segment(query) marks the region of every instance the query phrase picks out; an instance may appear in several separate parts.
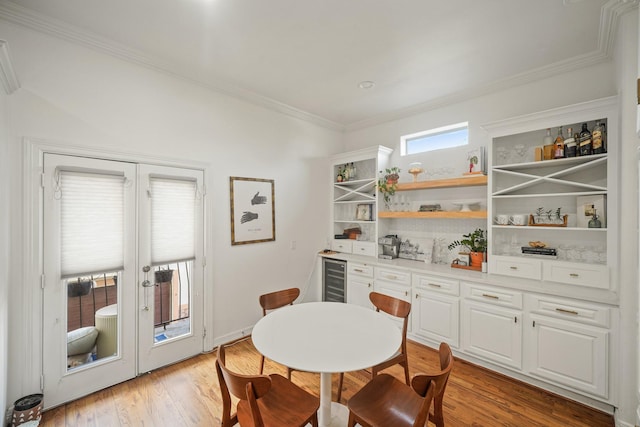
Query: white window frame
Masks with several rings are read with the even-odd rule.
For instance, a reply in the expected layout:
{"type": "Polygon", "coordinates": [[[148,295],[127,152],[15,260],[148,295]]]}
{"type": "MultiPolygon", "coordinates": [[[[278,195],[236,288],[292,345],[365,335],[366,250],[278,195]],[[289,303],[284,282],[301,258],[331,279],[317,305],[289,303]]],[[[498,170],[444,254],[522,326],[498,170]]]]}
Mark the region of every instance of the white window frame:
{"type": "Polygon", "coordinates": [[[469,126],[469,122],[462,122],[454,124],[440,127],[407,135],[401,136],[401,156],[419,154],[432,151],[463,146],[469,144],[468,132],[469,126]],[[466,142],[462,143],[449,144],[444,146],[440,145],[428,148],[422,151],[412,153],[408,153],[407,146],[413,141],[436,136],[443,135],[458,131],[466,128],[467,134],[466,142]]]}

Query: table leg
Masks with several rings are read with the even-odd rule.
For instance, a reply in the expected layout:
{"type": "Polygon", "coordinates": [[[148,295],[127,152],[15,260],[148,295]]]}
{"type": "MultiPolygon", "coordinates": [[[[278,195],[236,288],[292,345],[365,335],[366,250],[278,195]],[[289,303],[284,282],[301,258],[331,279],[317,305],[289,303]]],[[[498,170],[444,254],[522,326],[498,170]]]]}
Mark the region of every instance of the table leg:
{"type": "Polygon", "coordinates": [[[319,426],[324,427],[329,426],[331,422],[331,403],[332,381],[332,373],[320,373],[320,397],[319,420],[319,426]]]}

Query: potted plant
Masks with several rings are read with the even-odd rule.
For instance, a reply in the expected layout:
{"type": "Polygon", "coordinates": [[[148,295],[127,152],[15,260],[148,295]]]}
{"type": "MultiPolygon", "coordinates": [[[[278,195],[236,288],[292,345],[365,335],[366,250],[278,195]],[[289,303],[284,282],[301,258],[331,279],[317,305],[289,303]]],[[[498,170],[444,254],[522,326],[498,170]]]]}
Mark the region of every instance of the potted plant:
{"type": "Polygon", "coordinates": [[[448,247],[449,251],[459,246],[466,248],[470,254],[471,266],[475,267],[479,267],[482,265],[484,254],[487,250],[487,239],[485,230],[478,228],[472,232],[464,235],[462,240],[454,240],[448,247]]]}
{"type": "MultiPolygon", "coordinates": [[[[379,191],[383,194],[385,205],[388,211],[390,208],[390,197],[395,194],[396,189],[399,178],[400,168],[394,166],[394,167],[384,169],[385,175],[378,179],[377,187],[379,191]]],[[[382,174],[382,171],[379,172],[382,174]]]]}
{"type": "Polygon", "coordinates": [[[89,278],[78,277],[77,279],[67,281],[67,292],[69,298],[84,296],[88,295],[95,286],[95,281],[89,278]]]}

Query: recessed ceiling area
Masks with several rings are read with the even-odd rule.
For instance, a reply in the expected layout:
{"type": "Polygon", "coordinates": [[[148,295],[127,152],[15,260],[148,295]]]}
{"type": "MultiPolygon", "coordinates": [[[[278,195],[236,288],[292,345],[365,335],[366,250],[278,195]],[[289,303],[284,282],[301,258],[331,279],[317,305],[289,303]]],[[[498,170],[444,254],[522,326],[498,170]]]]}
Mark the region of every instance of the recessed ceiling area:
{"type": "Polygon", "coordinates": [[[297,0],[109,0],[0,0],[0,17],[11,20],[18,16],[28,25],[82,42],[82,36],[97,38],[114,49],[126,49],[129,56],[140,57],[139,61],[229,93],[242,92],[244,99],[255,97],[319,119],[338,128],[356,128],[434,104],[508,85],[514,81],[533,80],[607,59],[610,34],[609,8],[618,1],[534,0],[408,0],[400,2],[377,0],[327,0],[310,2],[297,0]]]}

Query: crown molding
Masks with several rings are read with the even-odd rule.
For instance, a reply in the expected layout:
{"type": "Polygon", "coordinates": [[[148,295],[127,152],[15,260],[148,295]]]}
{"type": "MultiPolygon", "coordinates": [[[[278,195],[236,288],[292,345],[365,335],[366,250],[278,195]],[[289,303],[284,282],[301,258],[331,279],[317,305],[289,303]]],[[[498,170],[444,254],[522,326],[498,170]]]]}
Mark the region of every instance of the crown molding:
{"type": "Polygon", "coordinates": [[[213,83],[200,79],[194,74],[186,74],[173,64],[152,57],[108,39],[96,35],[34,11],[6,0],[2,0],[0,4],[0,18],[49,35],[101,52],[117,58],[191,83],[210,90],[305,121],[333,130],[343,131],[343,125],[242,88],[229,81],[219,78],[213,83]]]}
{"type": "MultiPolygon", "coordinates": [[[[611,59],[619,17],[637,7],[640,0],[609,0],[601,9],[600,24],[598,38],[598,48],[593,52],[581,55],[546,66],[534,69],[481,86],[465,90],[429,101],[375,116],[345,125],[326,119],[240,87],[233,83],[220,78],[213,83],[204,81],[194,75],[186,75],[174,65],[146,55],[140,52],[51,18],[6,0],[1,0],[0,5],[0,18],[58,38],[66,40],[118,58],[197,85],[222,94],[336,131],[353,131],[422,113],[451,104],[544,79],[607,61],[611,59]]],[[[4,45],[0,53],[0,65],[5,73],[4,57],[8,57],[4,45]]],[[[20,88],[16,78],[11,87],[20,88]]],[[[15,75],[9,61],[9,67],[15,79],[15,75]]]]}
{"type": "Polygon", "coordinates": [[[0,40],[0,82],[1,80],[6,94],[9,95],[20,89],[20,85],[12,63],[9,51],[8,44],[5,40],[0,40]]]}

